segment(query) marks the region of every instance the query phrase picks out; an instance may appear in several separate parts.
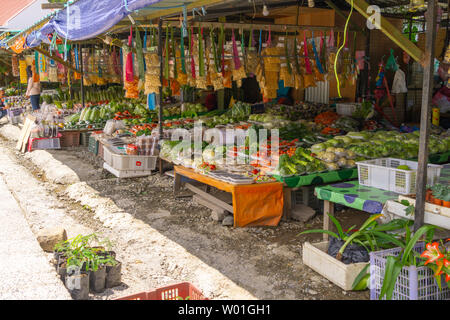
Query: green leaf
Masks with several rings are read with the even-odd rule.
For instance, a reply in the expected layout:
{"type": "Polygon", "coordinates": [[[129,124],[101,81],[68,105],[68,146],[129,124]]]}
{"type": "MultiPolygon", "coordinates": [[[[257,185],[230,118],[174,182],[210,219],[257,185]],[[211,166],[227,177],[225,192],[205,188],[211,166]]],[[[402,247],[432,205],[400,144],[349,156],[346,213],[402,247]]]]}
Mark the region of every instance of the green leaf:
{"type": "Polygon", "coordinates": [[[411,239],[411,240],[407,242],[407,247],[406,245],[405,250],[401,262],[405,265],[410,256],[410,254],[416,244],[422,235],[430,231],[431,230],[436,228],[435,226],[427,225],[426,226],[422,226],[414,235],[411,239]]]}
{"type": "Polygon", "coordinates": [[[403,267],[403,264],[397,260],[395,260],[393,268],[391,281],[388,285],[388,290],[387,288],[386,296],[387,300],[391,300],[397,279],[403,267]]]}
{"type": "Polygon", "coordinates": [[[341,239],[344,239],[345,237],[342,227],[338,220],[332,215],[328,213],[327,214],[332,221],[335,225],[339,235],[341,239]]]}
{"type": "Polygon", "coordinates": [[[395,281],[394,282],[394,286],[395,286],[396,278],[393,278],[393,274],[394,266],[396,262],[396,258],[392,256],[388,256],[386,260],[385,268],[385,272],[382,287],[380,293],[379,300],[382,300],[385,295],[387,294],[388,290],[391,286],[391,282],[395,281]]]}
{"type": "Polygon", "coordinates": [[[401,241],[396,238],[395,237],[385,233],[377,231],[372,231],[373,234],[378,237],[389,241],[390,242],[398,246],[398,247],[405,248],[405,244],[401,241]]]}
{"type": "Polygon", "coordinates": [[[368,269],[370,266],[370,264],[367,264],[361,271],[357,276],[354,281],[352,285],[352,290],[356,289],[355,288],[368,273],[368,269]]]}
{"type": "Polygon", "coordinates": [[[320,233],[327,234],[338,239],[339,239],[338,235],[335,233],[331,231],[318,229],[313,229],[315,230],[309,230],[299,233],[298,236],[307,234],[320,233]]]}

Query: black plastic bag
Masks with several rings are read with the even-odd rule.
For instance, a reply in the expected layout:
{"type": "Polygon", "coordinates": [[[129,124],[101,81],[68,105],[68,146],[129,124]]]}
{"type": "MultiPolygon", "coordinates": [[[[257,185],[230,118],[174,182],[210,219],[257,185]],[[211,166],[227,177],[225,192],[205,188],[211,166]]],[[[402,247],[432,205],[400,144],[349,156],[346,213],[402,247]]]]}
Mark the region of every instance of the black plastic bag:
{"type": "MultiPolygon", "coordinates": [[[[364,262],[369,262],[370,258],[368,251],[364,247],[357,245],[349,244],[344,251],[342,257],[341,261],[345,264],[357,263],[364,262]]],[[[328,250],[328,254],[335,258],[341,248],[345,242],[342,240],[331,237],[329,244],[328,250]]]]}

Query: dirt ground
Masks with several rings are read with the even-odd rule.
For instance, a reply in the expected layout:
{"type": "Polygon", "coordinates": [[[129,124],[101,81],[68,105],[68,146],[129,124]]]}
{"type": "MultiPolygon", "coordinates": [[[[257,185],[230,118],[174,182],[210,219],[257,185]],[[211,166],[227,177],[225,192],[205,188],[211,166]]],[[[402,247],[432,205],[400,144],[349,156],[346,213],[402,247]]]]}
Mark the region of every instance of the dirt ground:
{"type": "MultiPolygon", "coordinates": [[[[306,223],[292,221],[280,223],[279,227],[264,227],[242,228],[225,227],[211,219],[211,210],[193,203],[192,197],[175,198],[173,194],[173,178],[156,174],[145,178],[119,179],[102,169],[102,162],[84,148],[50,151],[52,157],[72,169],[79,178],[79,182],[68,184],[58,184],[51,181],[41,167],[37,167],[29,157],[14,150],[15,143],[5,139],[0,139],[0,152],[8,155],[11,163],[0,165],[0,171],[4,176],[10,190],[27,213],[27,219],[34,233],[48,224],[64,225],[70,236],[95,232],[113,241],[119,260],[123,262],[122,275],[123,284],[99,294],[91,294],[91,299],[111,299],[170,284],[187,281],[192,283],[211,299],[248,299],[365,300],[369,299],[369,292],[346,292],[302,264],[302,245],[305,241],[320,242],[322,235],[297,236],[301,231],[322,227],[323,214],[319,212],[313,219],[306,223]]],[[[347,227],[358,225],[369,216],[364,213],[348,209],[336,213],[337,218],[347,227]]]]}

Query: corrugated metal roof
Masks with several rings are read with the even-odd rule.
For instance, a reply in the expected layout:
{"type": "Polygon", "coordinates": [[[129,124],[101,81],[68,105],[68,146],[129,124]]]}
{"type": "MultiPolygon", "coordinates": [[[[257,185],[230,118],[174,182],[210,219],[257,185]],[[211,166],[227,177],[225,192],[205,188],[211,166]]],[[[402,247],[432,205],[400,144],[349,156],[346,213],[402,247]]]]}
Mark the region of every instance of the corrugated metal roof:
{"type": "Polygon", "coordinates": [[[1,2],[0,19],[0,26],[4,26],[8,21],[22,11],[22,10],[35,1],[36,0],[2,0],[1,2]]]}

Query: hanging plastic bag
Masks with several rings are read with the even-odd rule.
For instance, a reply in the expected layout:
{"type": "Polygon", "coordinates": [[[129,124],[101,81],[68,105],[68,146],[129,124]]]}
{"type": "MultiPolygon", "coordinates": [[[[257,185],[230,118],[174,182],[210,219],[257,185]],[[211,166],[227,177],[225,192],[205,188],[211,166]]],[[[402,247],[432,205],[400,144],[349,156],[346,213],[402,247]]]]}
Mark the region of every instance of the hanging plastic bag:
{"type": "Polygon", "coordinates": [[[394,55],[394,51],[392,48],[390,51],[390,55],[387,61],[385,68],[386,70],[397,71],[399,68],[398,63],[397,65],[396,59],[394,55]]]}
{"type": "Polygon", "coordinates": [[[406,77],[404,72],[400,69],[398,69],[395,74],[391,92],[394,94],[407,93],[408,91],[406,83],[406,77]]]}

